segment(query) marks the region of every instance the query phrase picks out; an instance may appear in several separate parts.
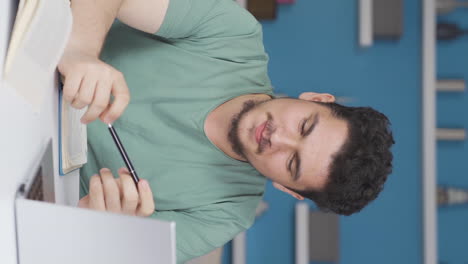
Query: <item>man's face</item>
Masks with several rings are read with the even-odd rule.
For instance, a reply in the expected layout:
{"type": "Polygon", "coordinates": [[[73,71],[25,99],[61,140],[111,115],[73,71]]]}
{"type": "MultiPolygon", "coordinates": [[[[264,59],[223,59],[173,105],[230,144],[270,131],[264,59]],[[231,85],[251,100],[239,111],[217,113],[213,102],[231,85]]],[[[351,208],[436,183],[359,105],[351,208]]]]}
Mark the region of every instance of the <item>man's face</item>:
{"type": "Polygon", "coordinates": [[[305,100],[286,98],[279,98],[258,103],[247,102],[239,115],[233,119],[232,127],[229,133],[229,139],[235,152],[244,158],[262,174],[273,181],[286,187],[298,190],[315,189],[319,190],[327,183],[328,167],[334,155],[346,141],[348,132],[347,123],[332,116],[330,111],[327,107],[305,100]]]}

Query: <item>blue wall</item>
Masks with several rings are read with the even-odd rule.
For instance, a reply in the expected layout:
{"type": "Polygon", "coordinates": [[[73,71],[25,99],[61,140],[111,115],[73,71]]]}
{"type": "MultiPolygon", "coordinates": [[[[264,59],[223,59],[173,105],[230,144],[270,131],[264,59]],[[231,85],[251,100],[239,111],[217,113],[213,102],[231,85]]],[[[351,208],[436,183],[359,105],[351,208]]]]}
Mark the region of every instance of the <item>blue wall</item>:
{"type": "MultiPolygon", "coordinates": [[[[439,231],[439,259],[447,263],[468,263],[468,253],[467,249],[468,241],[468,208],[466,207],[446,208],[440,208],[439,213],[438,225],[439,231]]],[[[458,142],[439,142],[437,146],[438,148],[438,181],[440,184],[468,188],[468,146],[466,141],[462,143],[458,142]]],[[[468,38],[464,37],[455,41],[438,43],[437,66],[439,79],[452,78],[468,80],[468,38]]],[[[437,107],[437,123],[439,127],[461,127],[468,128],[468,98],[466,93],[438,94],[437,107]]],[[[438,21],[453,22],[466,29],[468,28],[468,10],[459,10],[441,18],[438,21]]]]}
{"type": "MultiPolygon", "coordinates": [[[[323,1],[297,0],[295,4],[280,6],[277,19],[272,22],[263,22],[265,46],[271,58],[269,72],[276,92],[296,96],[305,91],[329,92],[335,95],[355,98],[349,105],[372,106],[386,114],[392,121],[396,143],[394,147],[394,170],[380,198],[357,215],[341,218],[341,263],[415,264],[422,262],[421,189],[421,31],[421,1],[405,1],[404,34],[400,41],[380,42],[368,49],[360,49],[357,43],[357,1],[343,0],[323,1]]],[[[294,210],[295,200],[276,190],[268,183],[265,199],[271,207],[254,225],[248,232],[248,263],[294,264],[294,210]]]]}

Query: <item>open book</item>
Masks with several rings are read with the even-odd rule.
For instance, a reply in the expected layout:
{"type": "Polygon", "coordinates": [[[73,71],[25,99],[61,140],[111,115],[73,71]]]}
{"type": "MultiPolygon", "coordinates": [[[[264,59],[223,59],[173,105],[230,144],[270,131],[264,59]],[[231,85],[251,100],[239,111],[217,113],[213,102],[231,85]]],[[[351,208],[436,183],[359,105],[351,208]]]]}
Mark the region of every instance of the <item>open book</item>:
{"type": "Polygon", "coordinates": [[[44,90],[51,86],[49,84],[53,79],[55,70],[62,54],[66,46],[68,38],[71,32],[72,24],[72,17],[69,0],[20,0],[10,41],[6,58],[4,70],[4,80],[22,96],[27,100],[35,112],[39,112],[43,100],[44,90]]]}
{"type": "Polygon", "coordinates": [[[64,175],[80,167],[87,162],[87,135],[86,126],[79,121],[86,111],[87,107],[79,110],[71,107],[70,103],[65,101],[62,96],[62,89],[60,89],[59,94],[59,149],[59,171],[60,175],[64,175]]]}
{"type": "MultiPolygon", "coordinates": [[[[66,46],[72,27],[72,17],[69,0],[20,0],[11,36],[4,68],[4,80],[19,94],[25,98],[35,112],[39,112],[46,89],[50,89],[52,82],[56,76],[54,73],[61,56],[66,46]]],[[[87,145],[86,126],[80,123],[80,119],[86,109],[78,110],[74,109],[62,99],[61,92],[59,90],[59,173],[63,175],[82,166],[87,160],[87,145]]]]}

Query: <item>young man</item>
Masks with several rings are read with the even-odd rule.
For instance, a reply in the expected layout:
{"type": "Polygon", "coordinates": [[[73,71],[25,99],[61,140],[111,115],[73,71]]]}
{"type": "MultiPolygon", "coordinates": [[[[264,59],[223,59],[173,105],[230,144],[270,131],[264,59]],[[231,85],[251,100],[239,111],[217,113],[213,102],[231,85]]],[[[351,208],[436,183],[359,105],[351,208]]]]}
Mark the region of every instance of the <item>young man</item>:
{"type": "Polygon", "coordinates": [[[263,194],[266,178],[273,181],[275,187],[299,199],[312,198],[323,209],[347,215],[358,211],[378,196],[391,169],[392,154],[389,149],[393,142],[387,117],[369,108],[349,108],[333,103],[334,98],[331,94],[303,93],[298,99],[286,98],[274,99],[267,72],[268,57],[263,48],[261,26],[252,16],[231,0],[105,0],[99,1],[82,0],[72,2],[74,25],[71,39],[59,65],[59,70],[65,76],[64,95],[76,108],[90,106],[81,121],[88,124],[89,157],[82,171],[81,207],[176,221],[178,262],[182,263],[221,246],[253,223],[256,208],[263,194]],[[119,178],[114,179],[111,172],[124,165],[104,123],[114,124],[142,180],[136,188],[125,169],[118,169],[119,178]],[[119,20],[109,30],[116,16],[119,20]],[[92,122],[99,116],[103,122],[92,122]]]}

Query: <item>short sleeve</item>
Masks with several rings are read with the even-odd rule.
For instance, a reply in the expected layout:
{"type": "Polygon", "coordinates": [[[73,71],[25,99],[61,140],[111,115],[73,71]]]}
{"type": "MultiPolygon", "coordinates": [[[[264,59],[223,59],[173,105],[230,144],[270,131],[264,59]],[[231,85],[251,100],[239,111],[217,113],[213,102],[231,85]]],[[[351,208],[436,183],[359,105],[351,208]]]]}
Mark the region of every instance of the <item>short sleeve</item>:
{"type": "Polygon", "coordinates": [[[232,0],[169,0],[169,6],[162,25],[156,35],[169,39],[184,39],[188,38],[195,39],[200,39],[214,37],[223,37],[242,35],[253,31],[259,24],[257,20],[247,11],[232,0]]]}
{"type": "MultiPolygon", "coordinates": [[[[249,215],[239,215],[239,210],[233,208],[229,209],[221,204],[213,204],[205,207],[187,210],[173,211],[166,211],[156,212],[151,216],[156,219],[176,222],[177,263],[182,264],[189,260],[199,256],[205,255],[213,250],[222,246],[233,238],[239,233],[250,227],[253,223],[255,215],[255,209],[249,208],[249,215]]],[[[241,209],[244,211],[245,207],[241,209]]]]}
{"type": "Polygon", "coordinates": [[[170,0],[168,10],[160,30],[155,34],[166,39],[170,43],[183,51],[223,61],[243,64],[248,63],[255,63],[251,67],[256,67],[256,63],[260,64],[262,67],[268,63],[268,56],[264,51],[262,28],[259,22],[247,11],[232,0],[170,0]]]}

